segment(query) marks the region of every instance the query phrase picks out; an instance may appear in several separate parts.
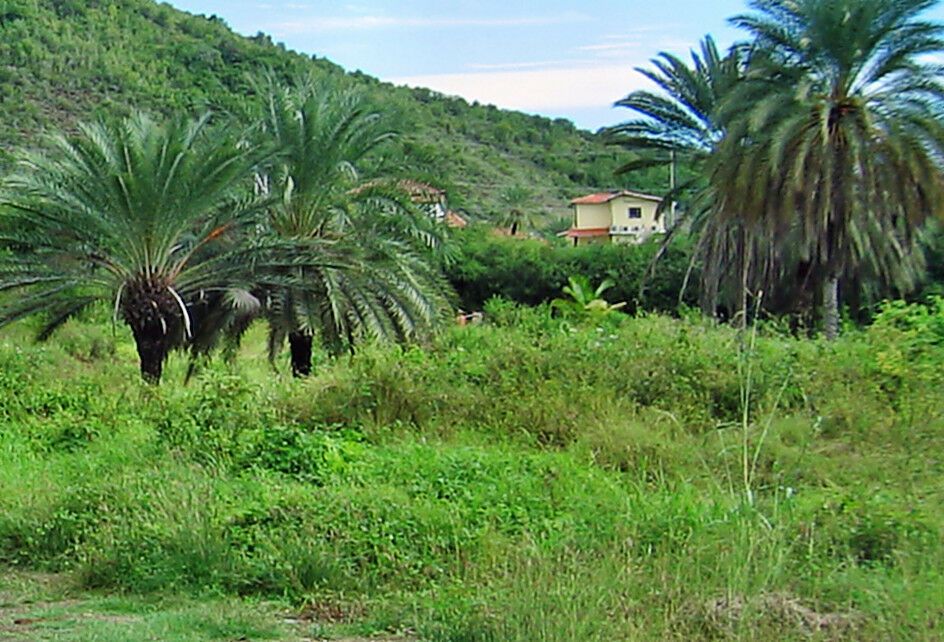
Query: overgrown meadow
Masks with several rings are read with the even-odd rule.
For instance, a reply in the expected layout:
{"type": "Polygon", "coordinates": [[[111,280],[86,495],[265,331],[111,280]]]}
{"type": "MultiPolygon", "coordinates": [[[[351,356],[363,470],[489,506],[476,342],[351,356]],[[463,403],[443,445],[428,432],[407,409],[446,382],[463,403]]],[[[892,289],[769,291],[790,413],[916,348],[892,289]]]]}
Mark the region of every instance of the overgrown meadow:
{"type": "Polygon", "coordinates": [[[265,359],[264,327],[253,328],[237,360],[214,359],[184,386],[185,360],[175,356],[160,387],[139,383],[133,343],[123,328],[112,329],[104,312],[70,324],[49,343],[31,345],[24,325],[5,330],[0,351],[0,561],[9,567],[66,573],[85,588],[109,593],[274,599],[314,612],[318,631],[397,632],[426,641],[715,639],[935,639],[944,635],[942,517],[944,490],[944,304],[886,306],[872,326],[830,342],[794,339],[770,324],[743,333],[696,318],[611,315],[593,324],[557,320],[545,306],[532,309],[493,299],[484,324],[450,329],[422,348],[366,347],[347,359],[318,358],[312,378],[300,381],[272,370],[265,359]]]}

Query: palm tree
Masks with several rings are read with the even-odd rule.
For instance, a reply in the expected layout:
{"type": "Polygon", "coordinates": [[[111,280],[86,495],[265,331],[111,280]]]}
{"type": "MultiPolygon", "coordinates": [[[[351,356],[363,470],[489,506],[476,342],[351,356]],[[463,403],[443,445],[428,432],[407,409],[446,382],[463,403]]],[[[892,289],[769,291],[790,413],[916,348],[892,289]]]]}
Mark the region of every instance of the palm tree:
{"type": "MultiPolygon", "coordinates": [[[[628,108],[641,117],[605,130],[609,141],[638,154],[637,158],[623,165],[617,172],[625,173],[681,161],[693,170],[693,178],[674,187],[666,194],[665,203],[677,200],[680,194],[689,193],[685,228],[699,238],[691,261],[702,265],[701,304],[706,314],[715,315],[719,294],[736,293],[740,319],[746,319],[747,291],[760,288],[756,282],[762,278],[762,262],[752,260],[766,245],[765,240],[751,235],[747,227],[736,216],[716,217],[714,198],[705,179],[707,162],[725,136],[725,125],[718,113],[721,103],[743,78],[747,49],[736,45],[722,55],[713,39],[707,35],[700,44],[699,51],[691,53],[691,64],[672,54],[663,52],[652,62],[654,70],[636,69],[659,88],[659,93],[643,90],[636,91],[617,102],[616,106],[628,108]]],[[[669,246],[675,233],[683,227],[675,226],[666,237],[649,270],[651,276],[658,260],[669,246]]]]}
{"type": "Polygon", "coordinates": [[[522,186],[512,186],[503,191],[501,195],[501,200],[506,209],[499,218],[499,224],[508,228],[511,236],[516,236],[520,228],[533,226],[534,218],[529,212],[527,207],[533,196],[531,190],[522,186]]]}
{"type": "Polygon", "coordinates": [[[747,79],[725,100],[729,131],[712,165],[712,189],[722,212],[743,212],[771,238],[789,239],[799,261],[807,265],[809,278],[820,286],[827,338],[838,335],[839,279],[869,270],[887,280],[895,280],[902,260],[911,257],[916,232],[930,216],[944,211],[944,188],[939,167],[944,151],[944,132],[940,111],[944,95],[939,66],[932,58],[944,50],[944,28],[920,17],[935,1],[925,0],[753,0],[753,13],[735,17],[732,22],[752,34],[755,40],[747,79]]]}
{"type": "Polygon", "coordinates": [[[316,336],[332,354],[352,349],[355,343],[368,337],[401,341],[424,335],[444,314],[447,306],[445,281],[426,256],[423,247],[436,244],[441,227],[411,204],[408,194],[394,183],[362,179],[359,170],[376,150],[394,135],[385,128],[380,114],[370,109],[358,95],[306,80],[291,88],[282,88],[269,81],[262,136],[276,148],[276,156],[258,180],[272,196],[267,228],[272,237],[285,240],[331,240],[346,248],[348,261],[345,266],[295,270],[295,275],[303,287],[282,287],[266,292],[270,355],[273,359],[287,337],[295,376],[310,374],[313,342],[316,336]]]}
{"type": "Polygon", "coordinates": [[[744,48],[734,47],[722,56],[711,36],[706,36],[700,45],[700,52],[691,52],[692,66],[673,54],[662,52],[652,62],[655,70],[637,68],[637,71],[654,83],[662,92],[658,93],[645,90],[636,91],[616,102],[616,106],[628,108],[642,117],[607,129],[605,133],[611,143],[618,144],[643,155],[621,167],[621,173],[648,167],[670,164],[672,151],[690,163],[698,165],[711,153],[724,134],[724,127],[715,116],[720,102],[742,77],[744,62],[744,48]]]}
{"type": "Polygon", "coordinates": [[[0,269],[0,291],[17,291],[0,306],[0,326],[37,312],[48,315],[38,337],[45,338],[70,318],[93,304],[106,301],[133,332],[144,380],[158,382],[170,349],[185,344],[198,328],[191,311],[201,298],[238,286],[248,286],[253,277],[249,266],[263,262],[264,249],[237,242],[241,229],[251,222],[258,204],[243,197],[238,184],[248,176],[254,159],[222,130],[208,134],[208,116],[195,120],[178,119],[162,124],[140,114],[116,123],[81,125],[76,137],[55,137],[53,152],[24,154],[14,173],[4,181],[0,269]]]}

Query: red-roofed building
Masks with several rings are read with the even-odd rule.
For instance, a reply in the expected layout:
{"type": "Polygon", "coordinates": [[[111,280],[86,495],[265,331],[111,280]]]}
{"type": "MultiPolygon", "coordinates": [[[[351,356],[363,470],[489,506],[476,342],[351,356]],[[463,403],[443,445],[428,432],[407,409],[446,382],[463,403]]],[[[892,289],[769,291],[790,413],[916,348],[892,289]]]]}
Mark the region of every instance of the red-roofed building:
{"type": "Polygon", "coordinates": [[[445,191],[429,184],[409,179],[405,179],[398,182],[401,189],[409,193],[412,201],[423,208],[436,220],[454,228],[463,228],[468,225],[468,221],[456,211],[447,208],[447,195],[445,191]]]}
{"type": "Polygon", "coordinates": [[[638,243],[655,234],[660,234],[666,231],[664,217],[655,215],[662,200],[661,198],[629,190],[620,190],[590,194],[570,201],[574,211],[572,227],[560,235],[573,240],[574,246],[598,243],[638,243]]]}
{"type": "Polygon", "coordinates": [[[445,215],[444,220],[447,225],[454,228],[465,228],[468,224],[467,220],[458,213],[452,210],[448,210],[445,215]]]}
{"type": "Polygon", "coordinates": [[[410,195],[411,200],[428,212],[431,217],[441,222],[446,219],[447,211],[447,207],[446,192],[429,184],[409,179],[399,180],[399,186],[410,195]]]}
{"type": "Polygon", "coordinates": [[[603,238],[609,239],[610,235],[610,230],[607,226],[602,228],[590,228],[578,229],[572,228],[563,233],[564,236],[575,240],[580,239],[603,238]]]}

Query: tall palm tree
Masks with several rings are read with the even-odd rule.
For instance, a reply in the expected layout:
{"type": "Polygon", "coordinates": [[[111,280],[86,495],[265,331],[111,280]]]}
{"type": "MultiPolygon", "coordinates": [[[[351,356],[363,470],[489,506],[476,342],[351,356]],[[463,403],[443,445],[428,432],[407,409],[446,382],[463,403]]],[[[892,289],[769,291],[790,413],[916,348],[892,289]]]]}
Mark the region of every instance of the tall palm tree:
{"type": "Polygon", "coordinates": [[[262,136],[276,148],[276,156],[258,181],[273,196],[266,229],[275,239],[328,239],[343,245],[349,254],[347,266],[295,270],[295,276],[304,287],[280,287],[266,293],[271,358],[288,338],[293,373],[298,377],[310,374],[313,339],[317,338],[333,353],[352,348],[356,342],[369,337],[402,341],[425,334],[444,314],[446,307],[446,283],[424,252],[424,246],[436,244],[438,232],[433,221],[412,205],[408,194],[393,183],[362,178],[359,169],[370,160],[370,155],[394,135],[385,128],[380,114],[370,109],[358,95],[305,80],[288,89],[269,82],[262,136]]]}
{"type": "MultiPolygon", "coordinates": [[[[736,217],[717,217],[714,210],[715,202],[704,178],[706,163],[725,136],[725,125],[718,113],[721,103],[743,78],[747,50],[742,46],[733,47],[723,54],[709,35],[691,55],[691,64],[670,53],[661,53],[652,62],[654,70],[636,69],[658,87],[659,93],[641,89],[624,97],[615,105],[630,109],[640,117],[607,129],[606,134],[610,142],[620,145],[640,155],[621,167],[617,172],[625,173],[656,166],[664,166],[679,161],[693,169],[693,178],[678,185],[665,196],[665,203],[677,200],[681,194],[689,194],[685,228],[699,238],[692,260],[702,265],[701,303],[705,312],[714,316],[720,294],[735,293],[742,320],[746,318],[747,290],[761,277],[760,262],[751,260],[765,244],[763,239],[753,237],[736,217]]],[[[651,272],[680,227],[675,227],[668,235],[650,267],[651,272]]]]}
{"type": "Polygon", "coordinates": [[[887,279],[901,278],[894,272],[912,253],[915,231],[932,215],[944,212],[944,187],[939,167],[944,153],[944,129],[940,115],[944,94],[939,65],[932,58],[944,50],[944,28],[921,17],[934,0],[756,0],[750,5],[755,12],[735,17],[731,22],[749,32],[755,40],[747,79],[725,100],[729,131],[712,165],[712,188],[722,212],[743,212],[772,238],[790,239],[797,258],[808,266],[809,277],[821,287],[826,335],[831,338],[838,334],[839,282],[844,275],[859,274],[865,267],[887,279]]]}
{"type": "Polygon", "coordinates": [[[116,123],[81,125],[75,137],[56,136],[51,153],[24,153],[14,173],[3,182],[2,253],[0,260],[0,290],[19,292],[0,307],[0,325],[40,312],[48,315],[39,335],[43,339],[75,314],[97,302],[106,301],[131,329],[136,343],[142,376],[150,382],[159,382],[168,352],[186,341],[195,330],[190,308],[203,295],[246,281],[250,247],[233,243],[234,235],[251,219],[256,205],[242,196],[238,187],[252,165],[250,154],[222,132],[207,135],[208,116],[195,121],[178,119],[162,124],[140,114],[116,123]]]}
{"type": "Polygon", "coordinates": [[[619,171],[625,172],[656,165],[668,165],[671,161],[670,152],[674,152],[680,157],[696,164],[705,160],[724,135],[724,129],[716,114],[720,101],[743,76],[744,50],[736,46],[723,55],[710,35],[706,36],[700,44],[699,51],[691,53],[691,65],[673,54],[662,52],[652,62],[654,70],[639,68],[635,70],[659,87],[659,93],[646,90],[636,90],[614,104],[629,109],[642,117],[608,128],[605,132],[610,142],[621,145],[633,151],[642,153],[641,157],[624,165],[619,171]]]}

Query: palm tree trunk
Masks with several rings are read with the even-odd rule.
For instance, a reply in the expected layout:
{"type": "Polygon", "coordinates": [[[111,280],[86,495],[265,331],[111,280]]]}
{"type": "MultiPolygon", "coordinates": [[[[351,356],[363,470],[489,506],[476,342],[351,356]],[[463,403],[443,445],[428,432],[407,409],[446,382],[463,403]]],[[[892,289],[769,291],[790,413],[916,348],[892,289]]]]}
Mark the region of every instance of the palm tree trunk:
{"type": "MultiPolygon", "coordinates": [[[[718,319],[718,283],[720,277],[717,270],[712,267],[708,261],[703,269],[702,282],[702,286],[699,293],[699,302],[703,314],[713,319],[718,319]]],[[[695,266],[694,255],[691,260],[683,282],[683,287],[687,286],[688,279],[695,266]]],[[[682,300],[680,295],[679,302],[681,305],[682,300]]]]}
{"type": "Polygon", "coordinates": [[[308,377],[311,373],[312,367],[311,363],[312,359],[312,351],[313,339],[311,335],[301,332],[291,332],[288,336],[291,358],[291,364],[293,376],[298,377],[308,377]]]}
{"type": "Polygon", "coordinates": [[[144,281],[132,284],[127,290],[123,314],[125,322],[131,327],[139,357],[141,377],[147,382],[153,384],[160,383],[164,363],[174,344],[180,330],[179,306],[164,285],[144,281]]]}
{"type": "Polygon", "coordinates": [[[839,334],[839,279],[835,276],[829,276],[823,284],[823,303],[824,329],[826,338],[831,341],[836,339],[839,334]]]}
{"type": "Polygon", "coordinates": [[[159,328],[145,326],[141,328],[133,328],[133,333],[139,358],[141,376],[147,383],[154,384],[160,383],[163,365],[169,352],[169,347],[166,334],[159,328]]]}

